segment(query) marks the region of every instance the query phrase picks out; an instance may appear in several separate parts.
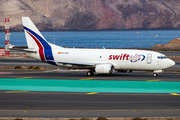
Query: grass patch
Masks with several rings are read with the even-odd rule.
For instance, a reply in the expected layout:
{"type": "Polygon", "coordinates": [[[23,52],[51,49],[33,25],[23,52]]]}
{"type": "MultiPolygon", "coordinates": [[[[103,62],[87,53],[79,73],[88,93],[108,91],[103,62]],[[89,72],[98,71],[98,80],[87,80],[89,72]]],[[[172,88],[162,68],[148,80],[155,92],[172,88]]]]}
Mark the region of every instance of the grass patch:
{"type": "Polygon", "coordinates": [[[38,70],[44,70],[44,68],[42,67],[37,66],[33,69],[38,70]]]}
{"type": "Polygon", "coordinates": [[[79,120],[92,120],[89,118],[84,117],[79,120]]]}
{"type": "Polygon", "coordinates": [[[131,119],[133,120],[147,120],[147,119],[136,117],[136,118],[131,119]]]}
{"type": "Polygon", "coordinates": [[[170,119],[166,119],[169,120],[173,120],[173,118],[168,118],[170,119]]]}
{"type": "Polygon", "coordinates": [[[98,117],[97,120],[109,120],[107,118],[103,117],[98,117]]]}
{"type": "Polygon", "coordinates": [[[13,69],[23,69],[23,66],[18,65],[13,69]]]}
{"type": "Polygon", "coordinates": [[[14,68],[7,66],[9,67],[4,67],[1,69],[14,69],[14,68]]]}
{"type": "Polygon", "coordinates": [[[36,66],[31,66],[27,68],[31,70],[34,69],[35,67],[36,66]]]}
{"type": "Polygon", "coordinates": [[[18,118],[13,119],[16,120],[22,120],[24,119],[18,118]]]}

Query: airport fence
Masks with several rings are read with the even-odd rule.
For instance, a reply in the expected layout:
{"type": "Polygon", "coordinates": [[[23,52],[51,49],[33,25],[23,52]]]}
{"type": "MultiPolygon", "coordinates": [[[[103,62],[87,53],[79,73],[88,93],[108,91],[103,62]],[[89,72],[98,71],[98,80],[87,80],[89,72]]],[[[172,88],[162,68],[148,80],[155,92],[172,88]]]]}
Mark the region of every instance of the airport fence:
{"type": "Polygon", "coordinates": [[[5,50],[4,49],[0,49],[0,56],[4,56],[5,54],[5,50]]]}

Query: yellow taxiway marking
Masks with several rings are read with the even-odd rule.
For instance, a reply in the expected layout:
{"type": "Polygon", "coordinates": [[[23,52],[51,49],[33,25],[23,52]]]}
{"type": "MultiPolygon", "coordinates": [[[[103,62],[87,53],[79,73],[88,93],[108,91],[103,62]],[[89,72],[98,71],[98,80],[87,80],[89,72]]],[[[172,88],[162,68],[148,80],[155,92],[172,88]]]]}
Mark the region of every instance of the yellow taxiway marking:
{"type": "Polygon", "coordinates": [[[91,80],[96,78],[85,78],[83,79],[78,79],[81,80],[91,80]]]}
{"type": "Polygon", "coordinates": [[[169,93],[172,95],[180,95],[180,94],[174,93],[169,93]]]}
{"type": "Polygon", "coordinates": [[[154,81],[161,81],[161,79],[157,79],[153,80],[145,80],[149,82],[154,81]]]}
{"type": "Polygon", "coordinates": [[[34,78],[32,77],[22,77],[18,78],[15,79],[25,79],[34,78]]]}
{"type": "Polygon", "coordinates": [[[92,92],[90,93],[85,93],[89,95],[93,94],[97,94],[99,92],[92,92]]]}
{"type": "Polygon", "coordinates": [[[28,92],[30,91],[7,91],[4,93],[19,93],[28,92]]]}

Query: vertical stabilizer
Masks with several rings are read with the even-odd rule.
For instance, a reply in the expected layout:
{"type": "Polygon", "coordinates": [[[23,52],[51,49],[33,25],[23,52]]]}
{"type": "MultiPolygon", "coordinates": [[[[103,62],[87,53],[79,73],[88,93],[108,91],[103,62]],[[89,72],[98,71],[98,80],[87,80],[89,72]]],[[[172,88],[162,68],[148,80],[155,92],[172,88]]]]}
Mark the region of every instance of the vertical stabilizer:
{"type": "Polygon", "coordinates": [[[38,54],[29,53],[28,55],[34,58],[39,59],[44,62],[47,62],[54,65],[56,64],[53,62],[54,58],[52,50],[52,45],[53,47],[56,45],[53,45],[47,42],[40,32],[33,23],[30,19],[29,17],[22,17],[23,27],[24,25],[24,30],[25,34],[28,47],[28,50],[34,50],[38,51],[38,54]]]}
{"type": "Polygon", "coordinates": [[[35,25],[34,24],[30,19],[29,17],[22,17],[22,20],[25,34],[27,43],[29,49],[51,49],[51,46],[50,45],[42,35],[35,25]]]}

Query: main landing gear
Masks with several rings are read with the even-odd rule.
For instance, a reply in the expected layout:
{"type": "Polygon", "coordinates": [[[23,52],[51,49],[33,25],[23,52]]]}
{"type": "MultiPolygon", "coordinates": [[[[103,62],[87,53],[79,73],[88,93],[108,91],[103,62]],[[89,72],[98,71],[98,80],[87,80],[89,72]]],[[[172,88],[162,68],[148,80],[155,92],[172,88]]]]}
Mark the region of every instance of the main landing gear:
{"type": "Polygon", "coordinates": [[[88,71],[87,74],[89,76],[93,76],[94,72],[92,71],[88,71]]]}

